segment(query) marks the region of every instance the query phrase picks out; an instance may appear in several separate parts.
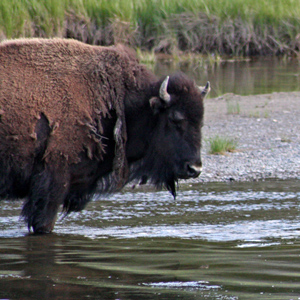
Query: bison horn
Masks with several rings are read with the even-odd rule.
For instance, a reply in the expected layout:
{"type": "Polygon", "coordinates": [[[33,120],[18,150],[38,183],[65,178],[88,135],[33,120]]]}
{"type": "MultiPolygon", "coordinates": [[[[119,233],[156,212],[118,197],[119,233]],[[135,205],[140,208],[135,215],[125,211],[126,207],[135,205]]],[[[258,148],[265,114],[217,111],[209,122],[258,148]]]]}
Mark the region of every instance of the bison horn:
{"type": "Polygon", "coordinates": [[[169,76],[168,75],[162,83],[160,88],[159,93],[160,98],[166,102],[168,104],[170,103],[171,97],[169,93],[167,91],[168,84],[169,80],[169,76]]]}
{"type": "Polygon", "coordinates": [[[201,94],[203,97],[203,98],[209,93],[211,89],[210,87],[210,83],[209,81],[207,82],[205,87],[199,86],[200,91],[201,89],[201,94]]]}

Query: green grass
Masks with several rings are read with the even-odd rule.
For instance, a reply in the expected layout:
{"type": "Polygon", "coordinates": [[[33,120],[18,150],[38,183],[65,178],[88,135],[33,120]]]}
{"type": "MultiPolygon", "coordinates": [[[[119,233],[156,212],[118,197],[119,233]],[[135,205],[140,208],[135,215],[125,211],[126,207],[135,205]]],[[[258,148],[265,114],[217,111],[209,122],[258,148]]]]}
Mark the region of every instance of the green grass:
{"type": "Polygon", "coordinates": [[[212,154],[223,154],[227,152],[232,152],[236,150],[237,142],[233,139],[232,139],[225,137],[221,137],[217,135],[217,136],[214,137],[209,139],[209,146],[210,144],[209,153],[212,154]]]}
{"type": "Polygon", "coordinates": [[[238,101],[237,100],[235,101],[231,100],[227,100],[226,102],[227,110],[227,114],[240,114],[240,106],[238,101]]]}
{"type": "Polygon", "coordinates": [[[253,110],[255,111],[250,111],[246,116],[253,118],[269,118],[270,116],[270,112],[267,110],[260,111],[258,110],[253,110]]]}
{"type": "Polygon", "coordinates": [[[139,59],[141,63],[148,65],[155,65],[157,58],[154,52],[153,51],[151,52],[141,51],[141,49],[139,48],[136,49],[137,56],[139,59]]]}
{"type": "Polygon", "coordinates": [[[283,53],[297,49],[296,37],[300,30],[300,2],[296,0],[254,0],[250,1],[236,0],[109,0],[0,0],[0,39],[37,36],[48,37],[58,36],[65,37],[73,37],[95,44],[110,44],[121,41],[126,42],[132,46],[151,50],[165,40],[175,44],[170,48],[206,53],[249,54],[283,53]]]}

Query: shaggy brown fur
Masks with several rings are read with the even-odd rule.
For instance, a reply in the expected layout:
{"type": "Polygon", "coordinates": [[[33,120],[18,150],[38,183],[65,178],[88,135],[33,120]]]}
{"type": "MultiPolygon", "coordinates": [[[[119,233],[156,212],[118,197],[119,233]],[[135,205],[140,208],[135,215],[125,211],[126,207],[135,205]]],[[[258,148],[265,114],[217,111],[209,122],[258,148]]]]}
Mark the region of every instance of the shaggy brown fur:
{"type": "Polygon", "coordinates": [[[135,80],[143,72],[147,72],[139,65],[130,51],[122,46],[112,47],[101,47],[91,46],[72,40],[53,39],[49,40],[39,39],[9,40],[1,44],[0,51],[0,112],[1,116],[0,137],[0,154],[14,153],[14,162],[19,164],[20,168],[26,168],[26,164],[33,159],[33,154],[36,147],[36,124],[43,114],[49,122],[51,134],[44,157],[46,162],[62,166],[64,161],[70,164],[79,162],[81,151],[86,150],[90,158],[94,157],[101,159],[105,150],[103,142],[92,134],[97,123],[101,125],[101,118],[107,117],[110,110],[115,110],[118,118],[115,129],[115,140],[117,147],[114,163],[114,171],[117,181],[116,185],[121,187],[127,178],[127,167],[124,150],[126,139],[123,102],[126,89],[137,89],[140,83],[135,80]]]}
{"type": "Polygon", "coordinates": [[[180,178],[196,177],[200,174],[202,165],[200,152],[201,140],[201,125],[203,117],[203,100],[209,88],[199,89],[194,82],[181,73],[157,80],[154,74],[139,64],[132,51],[123,46],[109,47],[90,46],[74,40],[52,39],[24,39],[0,43],[0,198],[25,198],[22,214],[30,229],[37,233],[52,232],[58,210],[61,205],[66,213],[82,210],[96,192],[112,192],[121,188],[129,181],[134,179],[152,183],[158,187],[166,187],[175,197],[176,193],[176,181],[180,178]]]}

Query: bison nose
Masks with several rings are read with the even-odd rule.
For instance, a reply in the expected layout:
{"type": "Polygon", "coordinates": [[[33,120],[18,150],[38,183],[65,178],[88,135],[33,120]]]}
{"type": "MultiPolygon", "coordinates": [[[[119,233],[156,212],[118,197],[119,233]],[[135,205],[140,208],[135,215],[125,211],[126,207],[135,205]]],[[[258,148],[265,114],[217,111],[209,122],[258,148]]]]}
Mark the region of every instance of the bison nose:
{"type": "Polygon", "coordinates": [[[188,176],[194,178],[198,177],[201,174],[202,170],[202,165],[201,163],[197,164],[193,164],[193,165],[188,163],[186,166],[188,176]]]}

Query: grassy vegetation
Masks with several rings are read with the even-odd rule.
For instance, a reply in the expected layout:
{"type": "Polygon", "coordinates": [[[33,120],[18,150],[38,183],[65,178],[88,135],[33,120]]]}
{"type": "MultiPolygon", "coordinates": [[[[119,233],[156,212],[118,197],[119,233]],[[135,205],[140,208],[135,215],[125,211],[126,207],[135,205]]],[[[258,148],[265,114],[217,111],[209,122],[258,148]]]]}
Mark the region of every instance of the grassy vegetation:
{"type": "Polygon", "coordinates": [[[209,151],[210,154],[223,154],[226,152],[231,152],[235,150],[236,150],[237,142],[234,140],[229,138],[223,137],[221,137],[217,135],[217,136],[214,137],[209,139],[210,148],[209,151]]]}
{"type": "Polygon", "coordinates": [[[268,110],[263,111],[259,111],[255,110],[257,111],[251,111],[248,113],[248,117],[257,118],[269,118],[270,114],[268,110]]]}
{"type": "Polygon", "coordinates": [[[137,57],[139,58],[140,62],[146,65],[150,68],[154,68],[155,65],[157,61],[157,57],[154,52],[143,51],[139,48],[137,48],[136,51],[137,57]]]}
{"type": "Polygon", "coordinates": [[[235,101],[231,100],[227,100],[226,102],[227,110],[227,114],[240,114],[240,106],[238,101],[237,100],[235,101]]]}
{"type": "Polygon", "coordinates": [[[176,49],[207,53],[233,54],[238,55],[291,53],[300,47],[300,22],[300,2],[296,0],[254,0],[250,1],[234,0],[109,0],[0,0],[0,39],[37,36],[44,37],[51,37],[55,36],[76,38],[92,44],[112,44],[118,42],[124,42],[132,46],[143,49],[167,52],[172,52],[176,49]]]}

